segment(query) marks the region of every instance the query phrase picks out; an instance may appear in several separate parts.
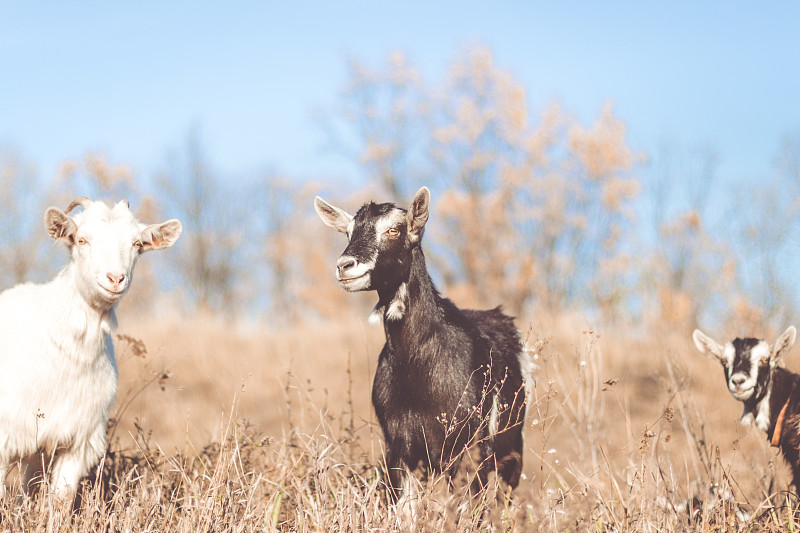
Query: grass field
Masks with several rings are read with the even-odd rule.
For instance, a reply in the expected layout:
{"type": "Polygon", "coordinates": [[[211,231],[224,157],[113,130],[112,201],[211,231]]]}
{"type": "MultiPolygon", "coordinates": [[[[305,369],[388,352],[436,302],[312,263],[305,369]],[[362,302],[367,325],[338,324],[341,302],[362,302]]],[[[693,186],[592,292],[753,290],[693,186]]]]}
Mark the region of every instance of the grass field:
{"type": "MultiPolygon", "coordinates": [[[[116,342],[120,371],[120,389],[110,432],[109,454],[84,487],[77,511],[47,495],[19,502],[7,497],[1,507],[3,531],[475,531],[713,531],[718,530],[777,531],[793,528],[787,508],[788,468],[757,429],[739,425],[740,405],[727,394],[719,365],[697,353],[689,334],[632,335],[631,329],[597,330],[579,318],[561,317],[517,321],[539,366],[527,422],[524,476],[511,499],[492,493],[471,502],[460,484],[449,492],[440,479],[427,480],[413,514],[389,507],[381,476],[382,438],[370,404],[371,379],[383,340],[382,329],[368,326],[362,317],[343,317],[340,322],[298,326],[274,331],[265,326],[230,324],[212,317],[121,323],[116,342]]],[[[799,368],[790,354],[787,367],[799,368]]]]}

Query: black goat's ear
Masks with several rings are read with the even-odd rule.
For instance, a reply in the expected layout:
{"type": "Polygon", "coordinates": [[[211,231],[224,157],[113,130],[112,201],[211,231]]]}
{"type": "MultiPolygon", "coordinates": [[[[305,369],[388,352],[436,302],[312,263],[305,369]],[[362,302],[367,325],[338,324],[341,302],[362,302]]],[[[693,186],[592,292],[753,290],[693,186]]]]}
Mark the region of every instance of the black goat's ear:
{"type": "Polygon", "coordinates": [[[423,186],[416,194],[411,206],[406,214],[407,220],[408,235],[410,240],[414,242],[418,241],[422,236],[425,224],[429,216],[430,200],[430,192],[428,188],[423,186]]]}
{"type": "Polygon", "coordinates": [[[700,329],[695,329],[692,336],[695,344],[699,351],[708,357],[714,357],[722,362],[724,349],[718,342],[704,334],[700,329]]]}
{"type": "Polygon", "coordinates": [[[348,226],[354,217],[345,211],[326,202],[318,196],[314,199],[314,206],[317,213],[321,220],[328,226],[342,233],[346,233],[348,226]]]}
{"type": "Polygon", "coordinates": [[[796,328],[793,326],[789,326],[780,336],[773,347],[770,359],[770,363],[773,367],[788,353],[795,342],[796,338],[796,328]]]}
{"type": "Polygon", "coordinates": [[[46,229],[48,233],[53,239],[62,241],[71,246],[74,242],[74,235],[77,230],[77,226],[73,219],[67,215],[57,207],[49,207],[45,212],[44,220],[46,229]]]}

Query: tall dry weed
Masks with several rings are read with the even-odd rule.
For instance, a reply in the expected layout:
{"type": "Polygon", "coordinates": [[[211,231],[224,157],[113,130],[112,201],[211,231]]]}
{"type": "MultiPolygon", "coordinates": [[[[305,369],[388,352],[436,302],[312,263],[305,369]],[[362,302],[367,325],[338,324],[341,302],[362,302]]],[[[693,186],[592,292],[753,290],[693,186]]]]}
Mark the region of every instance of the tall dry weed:
{"type": "Polygon", "coordinates": [[[562,315],[525,328],[531,356],[538,366],[527,418],[523,479],[511,496],[502,485],[493,485],[477,499],[469,492],[469,476],[450,487],[443,476],[419,477],[413,510],[393,506],[384,482],[383,440],[369,404],[372,375],[383,335],[353,319],[279,331],[202,319],[130,325],[116,339],[122,382],[106,458],[84,484],[76,510],[51,498],[45,486],[35,498],[17,501],[11,496],[0,504],[0,529],[12,531],[450,531],[500,530],[509,531],[706,531],[729,530],[778,531],[793,527],[787,469],[758,431],[738,425],[739,405],[728,397],[719,369],[695,353],[687,338],[634,339],[614,331],[601,332],[562,315]]]}

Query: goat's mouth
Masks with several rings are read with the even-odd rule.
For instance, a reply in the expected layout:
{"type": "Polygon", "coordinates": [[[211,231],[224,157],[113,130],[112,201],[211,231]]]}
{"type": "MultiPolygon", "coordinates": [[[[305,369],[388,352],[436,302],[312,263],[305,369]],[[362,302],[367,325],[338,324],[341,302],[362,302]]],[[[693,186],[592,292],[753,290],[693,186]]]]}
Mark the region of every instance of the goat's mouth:
{"type": "Polygon", "coordinates": [[[369,280],[370,271],[355,277],[347,277],[339,278],[338,280],[342,287],[349,291],[354,291],[363,290],[366,288],[366,284],[369,280]]]}
{"type": "Polygon", "coordinates": [[[752,394],[754,390],[754,386],[750,386],[746,388],[737,388],[730,390],[731,393],[735,398],[740,400],[749,398],[752,394]]]}
{"type": "Polygon", "coordinates": [[[113,290],[106,287],[102,285],[99,285],[105,295],[110,299],[118,299],[122,297],[125,291],[124,289],[117,290],[113,290]]]}

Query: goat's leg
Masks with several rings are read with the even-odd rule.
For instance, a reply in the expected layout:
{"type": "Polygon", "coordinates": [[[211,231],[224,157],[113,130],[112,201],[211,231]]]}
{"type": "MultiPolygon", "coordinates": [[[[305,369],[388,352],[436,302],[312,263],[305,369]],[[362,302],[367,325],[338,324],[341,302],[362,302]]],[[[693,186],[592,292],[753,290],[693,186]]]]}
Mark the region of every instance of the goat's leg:
{"type": "Polygon", "coordinates": [[[479,460],[476,475],[471,485],[471,492],[473,496],[479,495],[488,485],[489,474],[497,469],[496,458],[490,442],[484,441],[478,445],[479,453],[479,460]]]}
{"type": "Polygon", "coordinates": [[[9,466],[8,462],[4,459],[0,459],[0,499],[4,498],[6,491],[5,479],[8,472],[9,466]]]}
{"type": "Polygon", "coordinates": [[[795,522],[800,521],[800,466],[792,466],[793,474],[793,479],[788,491],[795,497],[791,498],[792,504],[792,512],[795,522]]]}
{"type": "Polygon", "coordinates": [[[396,504],[402,493],[402,487],[404,479],[407,475],[405,466],[397,453],[393,453],[389,448],[386,453],[386,480],[392,502],[396,504]]]}
{"type": "Polygon", "coordinates": [[[69,498],[74,497],[81,480],[88,472],[91,467],[95,465],[105,452],[106,443],[105,436],[105,420],[103,424],[98,427],[88,441],[75,446],[62,452],[56,457],[53,467],[52,477],[53,489],[58,496],[69,498]]]}
{"type": "Polygon", "coordinates": [[[40,451],[20,460],[20,476],[22,493],[26,496],[31,495],[36,483],[40,483],[43,479],[44,466],[42,462],[43,460],[43,455],[40,451]]]}

